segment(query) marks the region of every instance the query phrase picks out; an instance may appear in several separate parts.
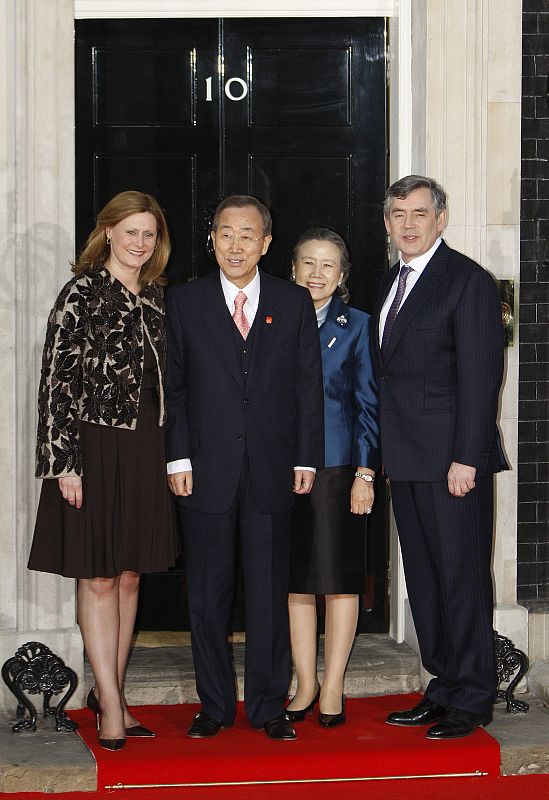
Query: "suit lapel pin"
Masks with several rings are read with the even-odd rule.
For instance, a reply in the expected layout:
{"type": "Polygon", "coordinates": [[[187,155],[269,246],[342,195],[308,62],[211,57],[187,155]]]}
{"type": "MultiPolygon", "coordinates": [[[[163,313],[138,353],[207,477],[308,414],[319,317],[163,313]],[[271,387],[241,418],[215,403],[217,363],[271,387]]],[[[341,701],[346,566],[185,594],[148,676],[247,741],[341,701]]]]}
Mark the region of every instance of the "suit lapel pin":
{"type": "Polygon", "coordinates": [[[267,316],[265,319],[266,324],[272,324],[272,320],[273,321],[271,316],[267,316]]]}
{"type": "Polygon", "coordinates": [[[347,325],[347,318],[343,315],[341,315],[336,318],[337,323],[342,327],[347,325]]]}

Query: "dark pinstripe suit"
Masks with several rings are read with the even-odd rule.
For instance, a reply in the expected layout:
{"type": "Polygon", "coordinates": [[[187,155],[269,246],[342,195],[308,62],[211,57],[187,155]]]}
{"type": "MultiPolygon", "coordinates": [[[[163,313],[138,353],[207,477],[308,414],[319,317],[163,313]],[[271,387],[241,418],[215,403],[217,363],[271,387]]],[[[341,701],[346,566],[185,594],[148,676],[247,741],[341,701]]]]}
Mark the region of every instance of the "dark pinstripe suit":
{"type": "Polygon", "coordinates": [[[402,550],[408,593],[424,666],[434,675],[425,695],[438,704],[483,714],[489,710],[495,697],[496,680],[492,638],[493,591],[490,570],[492,539],[492,473],[507,468],[495,422],[503,370],[503,332],[498,292],[491,276],[474,262],[441,242],[397,315],[385,359],[380,354],[378,328],[381,309],[398,272],[398,263],[389,271],[383,283],[373,322],[373,361],[379,384],[379,405],[382,459],[385,473],[391,480],[391,494],[402,550]],[[447,489],[447,474],[452,461],[476,467],[476,487],[464,497],[454,497],[447,489]]]}
{"type": "Polygon", "coordinates": [[[227,309],[218,271],[168,291],[166,301],[169,343],[166,394],[168,411],[167,450],[168,461],[189,457],[192,461],[194,481],[192,496],[177,498],[183,513],[190,618],[197,686],[203,710],[219,722],[232,724],[236,700],[234,676],[227,639],[233,589],[234,545],[236,529],[240,531],[246,593],[246,645],[245,706],[250,721],[257,727],[282,714],[289,681],[290,661],[287,608],[290,511],[293,504],[292,484],[294,466],[322,466],[324,453],[322,370],[317,322],[309,291],[262,272],[259,304],[249,339],[250,347],[245,347],[227,309]],[[242,351],[252,349],[246,377],[242,364],[242,351]]]}

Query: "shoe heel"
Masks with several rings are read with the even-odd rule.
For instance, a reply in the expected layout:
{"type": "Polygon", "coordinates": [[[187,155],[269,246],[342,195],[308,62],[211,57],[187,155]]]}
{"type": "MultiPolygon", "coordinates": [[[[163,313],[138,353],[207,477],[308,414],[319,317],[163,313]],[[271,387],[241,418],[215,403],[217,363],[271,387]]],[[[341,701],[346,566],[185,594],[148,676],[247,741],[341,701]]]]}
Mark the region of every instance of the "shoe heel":
{"type": "Polygon", "coordinates": [[[293,710],[286,709],[285,712],[291,722],[300,722],[304,721],[306,714],[313,713],[315,706],[319,700],[320,694],[320,685],[312,701],[305,709],[293,710]]]}

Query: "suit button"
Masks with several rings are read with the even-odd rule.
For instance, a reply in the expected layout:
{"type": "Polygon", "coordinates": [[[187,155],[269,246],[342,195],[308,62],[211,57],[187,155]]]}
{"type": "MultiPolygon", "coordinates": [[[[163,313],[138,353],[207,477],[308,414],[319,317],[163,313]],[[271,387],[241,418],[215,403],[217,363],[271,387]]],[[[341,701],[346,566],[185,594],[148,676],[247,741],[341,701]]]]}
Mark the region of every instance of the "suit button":
{"type": "Polygon", "coordinates": [[[244,441],[245,438],[244,435],[238,435],[237,438],[238,441],[244,441]]]}
{"type": "Polygon", "coordinates": [[[246,405],[250,404],[250,399],[246,398],[243,400],[243,404],[246,405]]]}
{"type": "Polygon", "coordinates": [[[386,382],[388,380],[387,376],[383,375],[381,378],[381,380],[382,382],[386,382]]]}

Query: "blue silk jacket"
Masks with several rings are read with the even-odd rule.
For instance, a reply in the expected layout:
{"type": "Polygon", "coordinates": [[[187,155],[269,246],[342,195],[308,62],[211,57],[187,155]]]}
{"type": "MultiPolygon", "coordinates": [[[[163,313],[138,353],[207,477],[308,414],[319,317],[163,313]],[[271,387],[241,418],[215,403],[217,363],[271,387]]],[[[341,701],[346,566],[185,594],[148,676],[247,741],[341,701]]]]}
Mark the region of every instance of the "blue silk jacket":
{"type": "Polygon", "coordinates": [[[361,466],[377,469],[380,463],[377,388],[371,361],[369,342],[369,315],[345,304],[335,294],[331,300],[326,319],[319,330],[321,344],[324,390],[325,446],[325,467],[344,465],[361,466]]]}

